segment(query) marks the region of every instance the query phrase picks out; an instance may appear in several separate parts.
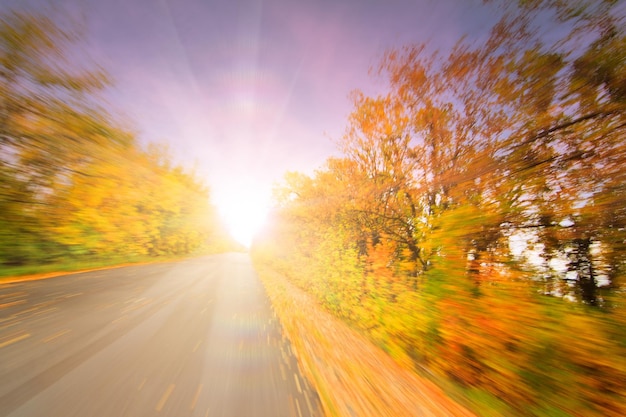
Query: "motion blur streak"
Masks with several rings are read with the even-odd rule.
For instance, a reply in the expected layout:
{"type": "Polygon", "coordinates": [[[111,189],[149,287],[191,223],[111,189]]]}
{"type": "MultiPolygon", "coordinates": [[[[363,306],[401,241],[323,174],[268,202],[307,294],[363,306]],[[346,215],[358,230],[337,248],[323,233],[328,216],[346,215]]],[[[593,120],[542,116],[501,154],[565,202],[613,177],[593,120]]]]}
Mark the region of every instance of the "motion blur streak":
{"type": "Polygon", "coordinates": [[[69,28],[62,28],[46,16],[14,12],[0,15],[0,214],[0,264],[13,270],[3,271],[4,275],[19,273],[20,269],[52,264],[67,266],[79,262],[121,262],[137,258],[170,255],[186,255],[198,250],[222,245],[223,240],[207,186],[195,175],[174,164],[167,148],[155,145],[141,146],[133,135],[123,129],[99,106],[97,92],[107,84],[107,77],[99,71],[92,70],[66,63],[75,34],[69,28]]]}
{"type": "MultiPolygon", "coordinates": [[[[277,206],[253,251],[259,265],[278,271],[305,290],[330,312],[359,330],[407,368],[437,383],[477,415],[626,416],[626,318],[624,276],[626,264],[626,13],[623,2],[540,2],[497,3],[511,12],[498,22],[484,44],[461,40],[453,50],[434,53],[423,43],[390,50],[381,61],[377,73],[389,82],[387,93],[374,97],[357,91],[340,154],[312,175],[289,173],[276,191],[277,206]]],[[[370,415],[382,415],[385,409],[374,387],[352,385],[359,391],[350,397],[371,401],[370,415]]],[[[348,371],[355,380],[382,381],[384,372],[374,373],[363,356],[348,371]]],[[[312,349],[311,362],[324,351],[328,362],[345,369],[332,352],[312,349]]],[[[327,375],[319,377],[332,393],[341,390],[340,382],[327,375]]],[[[338,408],[350,409],[347,398],[329,396],[328,401],[338,408]]],[[[390,415],[412,415],[410,408],[399,408],[390,415]]],[[[294,325],[296,335],[305,324],[294,325]]]]}
{"type": "MultiPolygon", "coordinates": [[[[318,415],[322,410],[332,416],[546,416],[624,417],[626,406],[626,1],[609,0],[484,0],[480,20],[490,31],[463,37],[450,49],[416,39],[387,50],[372,71],[378,81],[351,95],[353,106],[336,154],[313,173],[289,172],[275,188],[275,202],[267,216],[259,177],[240,181],[218,175],[222,214],[237,239],[248,245],[290,341],[283,337],[246,254],[206,257],[184,262],[92,272],[0,287],[0,415],[174,415],[318,415]],[[250,234],[267,218],[267,223],[252,243],[250,234]]],[[[115,117],[100,96],[111,80],[100,68],[79,53],[80,33],[64,13],[0,12],[0,275],[7,276],[203,255],[239,247],[220,225],[215,196],[197,173],[175,162],[175,150],[141,141],[115,117]]],[[[192,100],[190,116],[206,117],[197,56],[221,85],[211,121],[222,113],[222,134],[202,142],[204,152],[228,148],[240,151],[231,176],[275,168],[268,155],[290,155],[300,138],[276,139],[279,125],[286,123],[292,107],[317,123],[315,105],[301,107],[294,103],[326,96],[331,88],[302,88],[300,81],[324,67],[323,78],[340,75],[342,68],[302,45],[321,45],[329,51],[358,16],[348,7],[330,26],[306,24],[325,7],[286,6],[279,0],[236,2],[228,10],[246,9],[236,42],[215,43],[229,54],[231,44],[237,46],[232,64],[215,64],[202,36],[195,37],[195,11],[226,11],[208,1],[163,2],[168,24],[164,37],[176,48],[173,67],[183,67],[182,84],[189,83],[194,94],[166,95],[170,108],[192,100]],[[292,84],[263,69],[261,55],[278,69],[282,54],[267,54],[263,42],[293,35],[298,65],[292,84]],[[267,38],[265,18],[299,16],[267,38]],[[266,83],[283,92],[261,101],[266,83]],[[322,33],[306,33],[309,27],[329,28],[322,33]],[[293,140],[287,150],[272,145],[293,140]],[[235,142],[217,148],[224,136],[235,142]]],[[[358,2],[368,11],[369,33],[382,28],[383,12],[398,2],[358,2]]],[[[233,162],[216,151],[207,161],[233,162]]],[[[213,33],[230,29],[226,20],[212,28],[213,33]]],[[[421,27],[426,17],[420,16],[406,27],[421,27]]],[[[189,122],[186,131],[202,132],[189,122]]],[[[433,35],[449,38],[455,31],[433,35]]]]}
{"type": "Polygon", "coordinates": [[[153,416],[157,412],[172,416],[290,416],[290,402],[298,402],[300,416],[322,416],[318,396],[300,372],[298,364],[275,316],[247,255],[232,253],[173,263],[130,267],[76,274],[47,280],[11,283],[0,287],[0,303],[13,298],[16,291],[25,303],[4,307],[0,324],[0,415],[10,417],[44,415],[52,417],[85,416],[153,416]]]}

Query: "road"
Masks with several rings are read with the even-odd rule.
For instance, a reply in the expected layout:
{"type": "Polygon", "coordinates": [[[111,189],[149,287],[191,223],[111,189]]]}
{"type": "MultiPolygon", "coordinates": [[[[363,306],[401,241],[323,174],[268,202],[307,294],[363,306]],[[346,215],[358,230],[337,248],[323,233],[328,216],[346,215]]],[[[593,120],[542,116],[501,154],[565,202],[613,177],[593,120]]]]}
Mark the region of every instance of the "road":
{"type": "Polygon", "coordinates": [[[289,343],[282,335],[280,325],[247,254],[231,253],[170,263],[154,264],[80,273],[43,280],[0,284],[0,416],[20,417],[119,416],[220,416],[229,417],[270,416],[322,416],[318,396],[299,371],[289,343]]]}

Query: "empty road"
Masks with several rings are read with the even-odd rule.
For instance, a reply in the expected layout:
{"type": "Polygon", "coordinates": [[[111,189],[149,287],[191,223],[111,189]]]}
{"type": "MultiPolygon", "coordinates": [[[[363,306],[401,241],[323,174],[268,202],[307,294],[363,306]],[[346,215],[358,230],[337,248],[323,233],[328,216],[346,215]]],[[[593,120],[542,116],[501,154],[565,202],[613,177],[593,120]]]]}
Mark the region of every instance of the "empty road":
{"type": "Polygon", "coordinates": [[[317,395],[300,373],[288,341],[282,337],[280,326],[247,254],[232,253],[191,259],[179,262],[127,267],[81,273],[42,280],[0,284],[0,416],[20,417],[119,416],[202,416],[248,417],[253,416],[322,416],[317,395]]]}

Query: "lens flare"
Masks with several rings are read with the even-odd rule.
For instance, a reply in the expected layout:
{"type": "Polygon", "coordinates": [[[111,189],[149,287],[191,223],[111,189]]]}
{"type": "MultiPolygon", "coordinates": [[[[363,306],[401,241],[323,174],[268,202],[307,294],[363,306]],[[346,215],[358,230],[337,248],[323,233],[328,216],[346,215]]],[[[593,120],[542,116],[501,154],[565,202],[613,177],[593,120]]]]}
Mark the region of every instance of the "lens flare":
{"type": "Polygon", "coordinates": [[[249,248],[255,235],[263,225],[269,210],[269,193],[264,192],[264,190],[253,184],[239,184],[230,188],[228,192],[220,196],[216,196],[216,204],[225,225],[233,238],[238,242],[249,248]]]}

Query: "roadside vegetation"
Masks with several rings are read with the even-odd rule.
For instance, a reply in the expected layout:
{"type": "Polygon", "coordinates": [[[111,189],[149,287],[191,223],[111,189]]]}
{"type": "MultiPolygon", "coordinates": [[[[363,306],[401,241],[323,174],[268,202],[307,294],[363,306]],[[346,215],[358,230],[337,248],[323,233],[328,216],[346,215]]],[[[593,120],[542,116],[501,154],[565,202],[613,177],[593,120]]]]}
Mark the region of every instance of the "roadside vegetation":
{"type": "Polygon", "coordinates": [[[257,260],[256,267],[271,300],[274,309],[281,320],[284,336],[288,337],[303,373],[316,387],[327,417],[351,416],[378,416],[409,417],[422,415],[448,417],[472,417],[473,413],[456,402],[432,382],[414,373],[411,368],[397,362],[357,331],[328,312],[310,295],[296,286],[282,274],[257,260]]]}
{"type": "MultiPolygon", "coordinates": [[[[626,11],[622,2],[606,0],[544,0],[511,2],[491,0],[484,7],[500,8],[502,16],[485,40],[460,39],[451,51],[432,51],[428,44],[407,45],[387,52],[374,72],[387,82],[386,92],[372,96],[357,91],[338,157],[330,158],[315,174],[289,173],[276,189],[276,208],[251,251],[294,346],[306,353],[303,360],[330,415],[411,415],[411,401],[434,401],[432,413],[468,414],[439,394],[443,391],[479,416],[626,416],[626,136],[626,11]],[[364,339],[381,349],[370,351],[364,339]]],[[[208,187],[193,173],[176,164],[165,146],[140,144],[136,136],[106,110],[99,94],[112,83],[101,69],[78,56],[79,35],[43,14],[9,12],[0,14],[0,277],[172,258],[234,248],[218,222],[208,187]]]]}
{"type": "MultiPolygon", "coordinates": [[[[490,2],[484,7],[500,7],[503,19],[495,23],[488,38],[475,43],[463,37],[451,51],[432,51],[427,44],[409,45],[387,52],[375,72],[387,82],[387,92],[376,96],[354,92],[354,108],[339,146],[343,155],[331,159],[313,175],[290,172],[276,189],[277,206],[266,230],[257,240],[253,251],[257,264],[276,271],[314,298],[320,305],[366,337],[402,365],[431,380],[480,416],[626,416],[626,318],[624,277],[626,262],[626,39],[623,3],[611,1],[548,1],[490,2]]],[[[333,385],[320,388],[322,392],[334,390],[333,385]]]]}
{"type": "Polygon", "coordinates": [[[4,12],[0,17],[0,276],[38,273],[57,270],[70,270],[166,257],[178,257],[195,253],[221,251],[231,246],[211,204],[209,189],[195,174],[173,163],[169,149],[155,144],[141,145],[135,136],[105,110],[101,92],[111,84],[108,76],[96,65],[80,54],[80,38],[69,21],[60,23],[45,15],[22,12],[4,12]]]}

